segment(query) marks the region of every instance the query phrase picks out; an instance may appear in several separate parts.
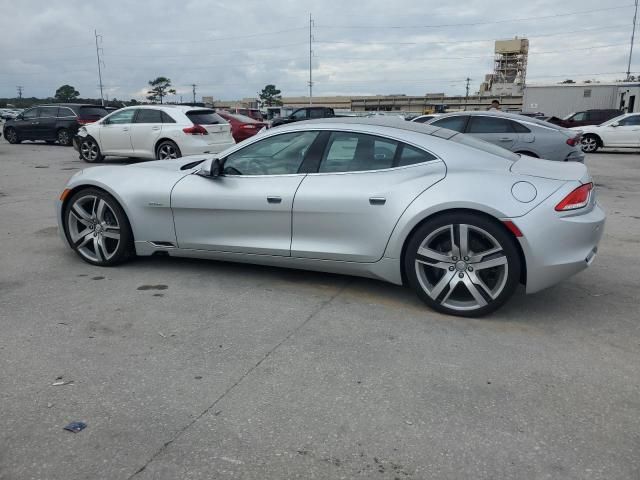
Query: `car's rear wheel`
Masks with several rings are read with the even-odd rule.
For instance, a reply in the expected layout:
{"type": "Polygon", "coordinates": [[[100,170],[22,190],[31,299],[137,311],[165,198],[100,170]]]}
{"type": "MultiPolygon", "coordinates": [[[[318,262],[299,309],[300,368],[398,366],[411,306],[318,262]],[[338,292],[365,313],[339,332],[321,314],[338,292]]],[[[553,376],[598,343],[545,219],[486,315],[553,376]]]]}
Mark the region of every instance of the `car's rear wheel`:
{"type": "Polygon", "coordinates": [[[519,282],[521,268],[519,254],[512,235],[496,221],[484,216],[464,212],[446,214],[434,217],[419,227],[410,239],[405,252],[404,265],[407,280],[423,301],[436,310],[447,314],[470,317],[479,316],[492,312],[502,305],[513,293],[519,282]]]}
{"type": "Polygon", "coordinates": [[[12,144],[17,144],[21,142],[21,141],[17,132],[14,128],[7,128],[5,132],[5,137],[8,142],[12,144]]]}
{"type": "Polygon", "coordinates": [[[588,135],[583,136],[581,142],[581,147],[583,152],[588,153],[593,153],[597,151],[600,146],[598,139],[595,135],[591,135],[587,134],[588,135]]]}
{"type": "Polygon", "coordinates": [[[129,223],[124,211],[118,203],[112,196],[101,190],[89,188],[75,193],[66,205],[63,216],[66,237],[70,245],[82,259],[91,264],[102,266],[112,266],[127,260],[133,253],[133,237],[129,223]]]}
{"type": "Polygon", "coordinates": [[[156,156],[158,160],[170,159],[174,159],[182,157],[179,147],[173,142],[167,140],[160,143],[156,150],[156,156]]]}
{"type": "Polygon", "coordinates": [[[93,138],[89,137],[81,138],[80,145],[80,155],[83,160],[87,162],[92,163],[103,161],[103,157],[100,151],[100,149],[97,143],[93,138]]]}
{"type": "Polygon", "coordinates": [[[72,142],[71,134],[70,134],[69,130],[65,128],[62,128],[57,131],[57,140],[60,145],[66,146],[70,146],[72,142]]]}

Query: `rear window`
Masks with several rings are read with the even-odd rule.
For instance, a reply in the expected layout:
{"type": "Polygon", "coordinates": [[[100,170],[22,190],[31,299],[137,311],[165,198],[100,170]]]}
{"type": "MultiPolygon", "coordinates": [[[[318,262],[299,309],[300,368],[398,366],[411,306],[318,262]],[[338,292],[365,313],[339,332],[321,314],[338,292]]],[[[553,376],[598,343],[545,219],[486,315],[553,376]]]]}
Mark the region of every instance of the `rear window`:
{"type": "Polygon", "coordinates": [[[456,116],[446,117],[436,121],[430,123],[431,125],[452,130],[459,132],[463,132],[465,128],[467,121],[468,116],[461,115],[456,116]]]}
{"type": "Polygon", "coordinates": [[[512,161],[518,161],[520,156],[506,149],[466,134],[460,134],[454,136],[449,140],[462,144],[500,157],[512,161]]]}
{"type": "Polygon", "coordinates": [[[198,110],[186,112],[186,116],[195,124],[204,125],[210,125],[221,124],[227,123],[222,117],[215,112],[211,110],[198,110]]]}
{"type": "Polygon", "coordinates": [[[238,121],[245,123],[259,123],[253,118],[240,114],[227,114],[231,117],[238,121]]]}
{"type": "Polygon", "coordinates": [[[88,117],[101,118],[107,115],[109,112],[103,107],[84,106],[79,108],[79,116],[84,117],[88,117]]]}

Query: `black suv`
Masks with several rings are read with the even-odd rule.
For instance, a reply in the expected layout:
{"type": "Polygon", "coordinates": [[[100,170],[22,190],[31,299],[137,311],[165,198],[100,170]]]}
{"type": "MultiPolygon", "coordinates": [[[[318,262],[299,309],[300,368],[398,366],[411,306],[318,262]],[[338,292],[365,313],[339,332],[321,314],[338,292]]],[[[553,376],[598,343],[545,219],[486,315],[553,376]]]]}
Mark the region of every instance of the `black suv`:
{"type": "Polygon", "coordinates": [[[62,145],[68,146],[72,144],[72,139],[76,134],[79,126],[97,121],[109,113],[104,107],[90,104],[50,104],[30,108],[24,111],[14,119],[6,121],[3,128],[3,132],[6,140],[13,144],[26,140],[43,140],[51,144],[56,141],[62,145]]]}
{"type": "Polygon", "coordinates": [[[333,108],[319,106],[306,107],[295,110],[292,114],[286,117],[273,118],[272,127],[299,121],[324,118],[329,118],[336,117],[333,108]]]}
{"type": "Polygon", "coordinates": [[[624,113],[623,111],[612,109],[592,109],[573,113],[564,118],[552,117],[549,118],[545,121],[567,128],[591,125],[599,125],[624,113]]]}

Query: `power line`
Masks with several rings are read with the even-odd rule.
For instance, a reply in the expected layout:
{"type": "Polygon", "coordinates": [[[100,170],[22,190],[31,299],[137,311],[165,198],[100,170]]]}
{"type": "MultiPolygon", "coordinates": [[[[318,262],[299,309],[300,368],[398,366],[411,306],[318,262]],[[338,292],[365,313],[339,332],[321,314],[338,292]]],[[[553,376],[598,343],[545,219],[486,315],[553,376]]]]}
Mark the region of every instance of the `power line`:
{"type": "Polygon", "coordinates": [[[549,15],[519,18],[513,18],[482,22],[455,23],[447,24],[415,25],[317,25],[318,28],[337,29],[360,29],[383,28],[395,29],[428,28],[441,28],[450,27],[473,26],[487,25],[516,22],[534,20],[546,19],[567,16],[583,15],[598,12],[622,9],[635,6],[633,4],[628,4],[624,5],[597,9],[574,11],[549,15]]]}

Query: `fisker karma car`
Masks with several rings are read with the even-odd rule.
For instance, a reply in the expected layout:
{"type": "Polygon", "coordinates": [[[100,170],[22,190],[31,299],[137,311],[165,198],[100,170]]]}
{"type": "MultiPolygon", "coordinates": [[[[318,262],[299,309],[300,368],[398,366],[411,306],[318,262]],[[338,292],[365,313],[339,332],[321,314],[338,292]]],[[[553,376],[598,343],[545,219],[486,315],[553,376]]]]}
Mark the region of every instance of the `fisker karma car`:
{"type": "Polygon", "coordinates": [[[594,259],[605,222],[588,170],[582,163],[549,161],[516,154],[486,142],[443,128],[386,118],[337,118],[295,123],[268,130],[218,154],[133,164],[91,167],[77,173],[68,182],[57,201],[57,219],[65,242],[87,263],[102,266],[116,265],[134,256],[163,255],[243,262],[369,277],[411,287],[424,302],[437,311],[459,316],[477,316],[489,313],[505,303],[521,283],[529,294],[547,288],[586,268],[594,259]]]}

